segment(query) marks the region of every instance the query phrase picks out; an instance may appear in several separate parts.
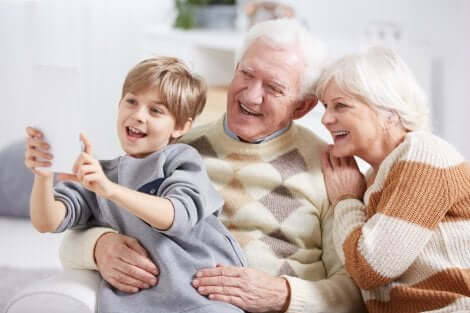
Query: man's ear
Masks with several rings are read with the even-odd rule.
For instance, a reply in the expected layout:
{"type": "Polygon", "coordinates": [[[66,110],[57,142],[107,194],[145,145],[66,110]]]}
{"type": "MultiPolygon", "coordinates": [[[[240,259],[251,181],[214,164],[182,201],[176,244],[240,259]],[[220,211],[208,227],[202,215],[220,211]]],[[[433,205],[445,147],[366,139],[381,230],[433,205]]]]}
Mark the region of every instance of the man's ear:
{"type": "Polygon", "coordinates": [[[182,136],[188,132],[191,128],[192,124],[192,118],[188,118],[188,120],[183,124],[179,126],[175,126],[175,128],[172,133],[172,138],[176,139],[182,136]]]}
{"type": "Polygon", "coordinates": [[[308,95],[303,99],[298,102],[298,106],[297,107],[293,113],[293,120],[301,118],[311,111],[316,105],[318,103],[318,99],[316,96],[312,95],[308,95]]]}

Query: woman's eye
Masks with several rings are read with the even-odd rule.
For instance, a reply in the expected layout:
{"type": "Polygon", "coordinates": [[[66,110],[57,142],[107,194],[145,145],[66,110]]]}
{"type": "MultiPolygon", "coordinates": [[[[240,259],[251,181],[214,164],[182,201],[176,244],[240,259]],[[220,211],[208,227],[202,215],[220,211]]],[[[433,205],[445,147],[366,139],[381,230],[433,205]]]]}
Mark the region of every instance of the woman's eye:
{"type": "Polygon", "coordinates": [[[342,109],[347,107],[347,105],[342,103],[336,103],[335,106],[336,109],[342,109]]]}

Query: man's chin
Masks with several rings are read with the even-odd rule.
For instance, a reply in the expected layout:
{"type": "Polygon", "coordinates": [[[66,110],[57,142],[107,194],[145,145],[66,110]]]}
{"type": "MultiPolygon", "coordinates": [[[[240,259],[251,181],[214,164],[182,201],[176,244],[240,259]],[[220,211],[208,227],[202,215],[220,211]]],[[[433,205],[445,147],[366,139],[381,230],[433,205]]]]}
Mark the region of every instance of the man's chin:
{"type": "Polygon", "coordinates": [[[257,141],[259,137],[255,136],[252,134],[236,134],[241,141],[249,143],[255,142],[257,141]]]}

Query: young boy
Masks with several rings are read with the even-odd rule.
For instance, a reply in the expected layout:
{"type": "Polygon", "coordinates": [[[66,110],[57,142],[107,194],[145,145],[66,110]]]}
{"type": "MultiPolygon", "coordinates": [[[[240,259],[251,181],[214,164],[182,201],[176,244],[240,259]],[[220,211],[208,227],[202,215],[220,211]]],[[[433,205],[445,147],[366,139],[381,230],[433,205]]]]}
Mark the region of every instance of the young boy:
{"type": "Polygon", "coordinates": [[[36,167],[50,167],[52,158],[39,130],[27,127],[28,141],[24,164],[36,174],[31,197],[31,217],[33,225],[41,232],[60,232],[70,228],[84,228],[96,225],[108,226],[124,234],[137,238],[147,250],[160,270],[159,281],[156,286],[133,293],[124,293],[113,288],[103,280],[99,290],[97,312],[157,312],[161,313],[194,312],[243,312],[234,306],[220,302],[211,301],[199,294],[191,285],[192,278],[198,269],[224,264],[244,266],[245,262],[241,249],[217,217],[223,205],[223,200],[211,184],[200,156],[192,147],[182,144],[170,144],[189,130],[194,119],[204,108],[206,88],[203,81],[189,72],[180,60],[168,57],[159,57],[146,60],[135,66],[126,77],[119,106],[117,127],[120,143],[126,154],[113,160],[99,161],[93,158],[91,142],[82,134],[81,139],[85,147],[73,166],[73,175],[60,174],[69,181],[53,185],[53,174],[36,167]]]}

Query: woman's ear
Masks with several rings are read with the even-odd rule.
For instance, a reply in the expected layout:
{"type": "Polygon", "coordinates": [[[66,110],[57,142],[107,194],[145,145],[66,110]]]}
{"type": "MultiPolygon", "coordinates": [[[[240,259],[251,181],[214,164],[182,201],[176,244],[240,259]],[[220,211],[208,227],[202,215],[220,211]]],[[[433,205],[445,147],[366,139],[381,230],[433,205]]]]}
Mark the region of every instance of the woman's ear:
{"type": "Polygon", "coordinates": [[[176,139],[182,136],[188,132],[191,129],[192,125],[192,118],[188,118],[184,123],[178,126],[175,126],[175,128],[172,133],[172,138],[176,139]]]}
{"type": "Polygon", "coordinates": [[[399,125],[401,122],[400,116],[399,115],[395,110],[391,110],[386,112],[386,120],[387,124],[395,126],[399,125]]]}
{"type": "Polygon", "coordinates": [[[317,104],[318,103],[318,99],[316,96],[312,95],[307,95],[306,97],[298,102],[299,103],[297,107],[293,113],[293,120],[301,118],[311,111],[317,104]]]}

